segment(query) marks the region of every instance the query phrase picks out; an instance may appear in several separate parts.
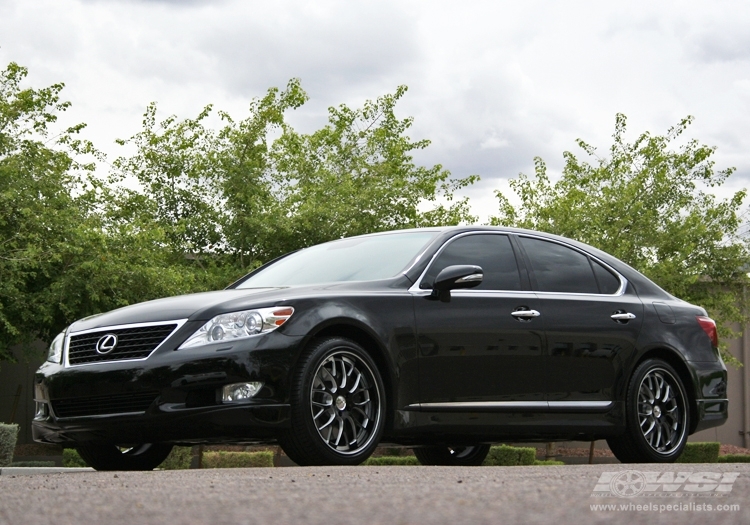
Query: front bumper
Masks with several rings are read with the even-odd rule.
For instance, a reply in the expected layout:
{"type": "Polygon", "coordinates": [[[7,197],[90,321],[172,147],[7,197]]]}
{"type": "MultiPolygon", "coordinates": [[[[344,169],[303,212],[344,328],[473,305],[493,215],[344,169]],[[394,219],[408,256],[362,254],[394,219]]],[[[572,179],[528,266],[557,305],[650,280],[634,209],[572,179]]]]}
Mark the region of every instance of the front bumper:
{"type": "MultiPolygon", "coordinates": [[[[180,443],[207,443],[267,441],[289,426],[289,376],[304,338],[273,332],[258,337],[235,342],[181,350],[175,350],[181,340],[180,333],[176,333],[147,359],[140,361],[115,361],[78,366],[46,363],[37,371],[35,378],[35,400],[40,408],[31,426],[35,441],[65,445],[91,441],[105,441],[117,443],[165,442],[180,443]],[[220,392],[225,384],[260,381],[264,386],[253,399],[240,403],[222,403],[220,392]]],[[[190,332],[195,330],[188,322],[183,331],[190,332]]]]}

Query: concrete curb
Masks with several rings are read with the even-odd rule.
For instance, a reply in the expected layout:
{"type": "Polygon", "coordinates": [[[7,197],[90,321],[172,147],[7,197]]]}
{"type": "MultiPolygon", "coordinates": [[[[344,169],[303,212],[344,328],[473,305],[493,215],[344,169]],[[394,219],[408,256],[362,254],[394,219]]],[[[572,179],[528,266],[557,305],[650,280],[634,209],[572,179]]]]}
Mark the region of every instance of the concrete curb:
{"type": "Polygon", "coordinates": [[[48,467],[2,467],[0,470],[0,475],[4,476],[9,475],[25,475],[46,474],[69,473],[88,472],[92,472],[95,470],[89,467],[81,468],[48,467]]]}

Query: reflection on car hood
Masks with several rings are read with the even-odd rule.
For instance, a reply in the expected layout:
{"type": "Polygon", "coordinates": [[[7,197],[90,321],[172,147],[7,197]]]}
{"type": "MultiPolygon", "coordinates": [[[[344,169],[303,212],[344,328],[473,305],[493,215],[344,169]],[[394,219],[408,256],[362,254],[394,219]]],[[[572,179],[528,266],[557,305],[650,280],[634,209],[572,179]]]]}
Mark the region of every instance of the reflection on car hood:
{"type": "Polygon", "coordinates": [[[249,300],[254,302],[266,296],[277,297],[280,288],[259,288],[255,289],[234,289],[193,294],[164,298],[132,305],[77,321],[71,325],[70,331],[75,332],[102,327],[137,323],[167,321],[182,319],[201,320],[205,316],[201,314],[223,303],[236,304],[239,310],[249,300]]]}

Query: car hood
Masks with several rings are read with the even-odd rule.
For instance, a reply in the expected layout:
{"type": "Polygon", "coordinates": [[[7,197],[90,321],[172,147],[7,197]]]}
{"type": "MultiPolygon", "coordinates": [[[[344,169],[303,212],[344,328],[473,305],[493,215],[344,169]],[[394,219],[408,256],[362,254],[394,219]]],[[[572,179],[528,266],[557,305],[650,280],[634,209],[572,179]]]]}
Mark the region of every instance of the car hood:
{"type": "Polygon", "coordinates": [[[233,289],[192,294],[159,299],[132,305],[82,319],[70,325],[70,332],[75,332],[104,327],[128,324],[177,320],[183,319],[196,320],[209,320],[216,312],[216,307],[220,305],[228,311],[258,306],[258,301],[268,300],[275,303],[277,299],[282,299],[280,292],[285,288],[258,288],[254,289],[233,289]]]}

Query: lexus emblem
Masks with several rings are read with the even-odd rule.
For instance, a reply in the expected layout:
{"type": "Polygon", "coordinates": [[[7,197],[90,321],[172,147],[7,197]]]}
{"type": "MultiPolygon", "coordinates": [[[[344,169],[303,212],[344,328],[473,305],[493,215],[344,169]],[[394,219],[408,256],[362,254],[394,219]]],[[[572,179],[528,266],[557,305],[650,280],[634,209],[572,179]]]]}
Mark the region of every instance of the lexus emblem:
{"type": "Polygon", "coordinates": [[[96,352],[99,354],[104,355],[109,353],[114,350],[117,345],[118,341],[116,334],[108,334],[101,337],[98,341],[96,345],[96,352]]]}

